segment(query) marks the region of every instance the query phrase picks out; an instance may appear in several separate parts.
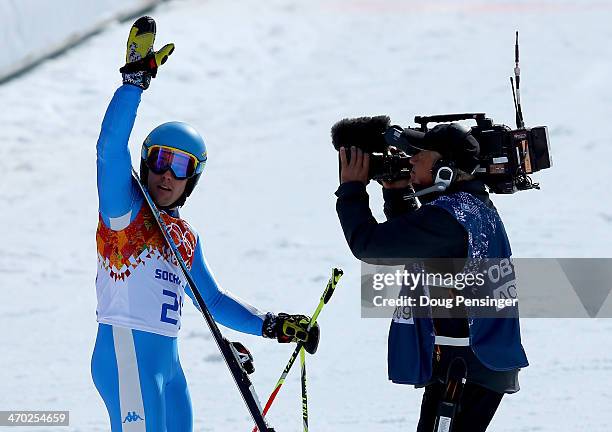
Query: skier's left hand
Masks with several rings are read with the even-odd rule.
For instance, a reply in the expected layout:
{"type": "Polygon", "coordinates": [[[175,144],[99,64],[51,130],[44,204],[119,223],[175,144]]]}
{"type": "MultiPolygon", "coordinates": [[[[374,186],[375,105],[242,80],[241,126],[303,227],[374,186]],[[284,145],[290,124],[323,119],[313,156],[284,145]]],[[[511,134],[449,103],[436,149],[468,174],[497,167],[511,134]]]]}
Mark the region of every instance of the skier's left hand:
{"type": "Polygon", "coordinates": [[[263,337],[274,338],[280,343],[299,342],[303,342],[305,350],[310,354],[314,354],[317,350],[320,337],[320,330],[317,323],[308,330],[308,326],[311,319],[307,316],[298,314],[294,315],[283,313],[276,314],[268,313],[264,321],[263,328],[263,337]]]}

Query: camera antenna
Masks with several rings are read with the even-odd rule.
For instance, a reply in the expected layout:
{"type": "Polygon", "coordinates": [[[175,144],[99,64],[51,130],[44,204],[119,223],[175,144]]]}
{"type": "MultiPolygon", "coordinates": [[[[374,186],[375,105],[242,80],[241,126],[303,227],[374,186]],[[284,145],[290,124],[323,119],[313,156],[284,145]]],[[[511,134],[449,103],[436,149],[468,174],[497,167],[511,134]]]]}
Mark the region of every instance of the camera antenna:
{"type": "Polygon", "coordinates": [[[515,65],[514,72],[515,78],[510,77],[511,84],[513,93],[513,97],[515,106],[516,120],[516,124],[518,129],[524,129],[524,123],[522,111],[522,107],[520,97],[520,77],[519,54],[519,33],[520,32],[516,31],[515,54],[515,65]],[[516,91],[515,89],[514,82],[516,82],[516,91]]]}

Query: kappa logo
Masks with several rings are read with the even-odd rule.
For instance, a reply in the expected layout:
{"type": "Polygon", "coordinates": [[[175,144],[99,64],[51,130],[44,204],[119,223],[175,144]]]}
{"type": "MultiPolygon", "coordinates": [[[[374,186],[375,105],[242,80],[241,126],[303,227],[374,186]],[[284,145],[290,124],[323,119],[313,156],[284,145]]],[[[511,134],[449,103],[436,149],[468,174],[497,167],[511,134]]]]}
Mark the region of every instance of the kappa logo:
{"type": "Polygon", "coordinates": [[[140,415],[135,412],[137,411],[129,412],[128,410],[128,415],[127,413],[126,417],[123,422],[124,423],[128,422],[129,423],[139,421],[144,421],[144,420],[140,415]]]}

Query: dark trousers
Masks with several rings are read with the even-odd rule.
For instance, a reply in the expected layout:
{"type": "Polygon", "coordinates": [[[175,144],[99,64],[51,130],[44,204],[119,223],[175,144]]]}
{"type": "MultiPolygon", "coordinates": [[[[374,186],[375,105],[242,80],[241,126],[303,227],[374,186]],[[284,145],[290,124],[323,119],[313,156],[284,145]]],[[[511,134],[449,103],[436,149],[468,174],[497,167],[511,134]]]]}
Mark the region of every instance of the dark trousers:
{"type": "MultiPolygon", "coordinates": [[[[501,401],[503,394],[492,391],[475,384],[466,383],[460,402],[459,410],[455,416],[453,424],[452,432],[484,432],[489,424],[501,401]]],[[[445,389],[445,385],[441,383],[436,383],[426,386],[421,407],[421,412],[417,432],[433,432],[434,424],[439,404],[445,389]]]]}

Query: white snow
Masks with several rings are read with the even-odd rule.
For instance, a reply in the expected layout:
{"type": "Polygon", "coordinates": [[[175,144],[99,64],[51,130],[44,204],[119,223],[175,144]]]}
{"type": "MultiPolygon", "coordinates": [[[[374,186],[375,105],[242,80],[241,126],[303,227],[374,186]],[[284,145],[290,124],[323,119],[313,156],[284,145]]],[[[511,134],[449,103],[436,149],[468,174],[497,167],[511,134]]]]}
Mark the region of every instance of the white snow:
{"type": "Polygon", "coordinates": [[[65,49],[85,37],[105,28],[109,22],[136,14],[153,6],[162,0],[98,0],[94,2],[86,2],[79,0],[63,0],[59,2],[42,2],[38,0],[5,0],[0,3],[0,44],[3,48],[3,54],[0,58],[0,80],[34,64],[44,58],[65,49]]]}
{"type": "MultiPolygon", "coordinates": [[[[415,430],[422,390],[390,384],[386,377],[387,320],[360,319],[359,264],[346,245],[335,213],[336,155],[330,143],[330,125],[346,116],[389,114],[394,122],[411,126],[414,115],[483,110],[497,121],[512,125],[514,114],[509,79],[513,66],[514,30],[520,30],[524,114],[528,125],[549,125],[555,168],[535,175],[543,190],[493,198],[505,222],[516,257],[610,257],[612,213],[609,190],[612,47],[612,3],[599,1],[384,1],[200,1],[186,0],[165,3],[152,13],[158,23],[158,44],[174,41],[178,48],[144,95],[130,145],[135,164],[142,139],[157,124],[171,120],[189,121],[204,135],[210,151],[206,173],[182,214],[202,235],[208,261],[223,286],[263,310],[312,313],[333,265],[346,270],[337,293],[320,317],[322,339],[317,356],[308,357],[310,421],[312,431],[415,430]]],[[[0,88],[1,111],[0,274],[3,297],[0,306],[0,409],[70,410],[72,431],[108,431],[106,410],[90,378],[89,363],[95,337],[95,232],[97,221],[95,144],[106,105],[120,81],[119,68],[130,23],[116,25],[0,88]]],[[[523,340],[531,366],[520,373],[521,392],[504,398],[490,431],[609,431],[612,375],[612,321],[601,319],[523,319],[523,340]]],[[[252,423],[198,312],[186,306],[180,345],[182,363],[190,385],[197,431],[249,430],[252,423]]],[[[255,353],[255,384],[262,399],[268,396],[292,348],[227,330],[232,337],[242,341],[255,353]]],[[[268,416],[279,432],[301,428],[298,367],[294,368],[268,416]]],[[[368,186],[375,215],[383,220],[379,185],[368,186]]]]}

